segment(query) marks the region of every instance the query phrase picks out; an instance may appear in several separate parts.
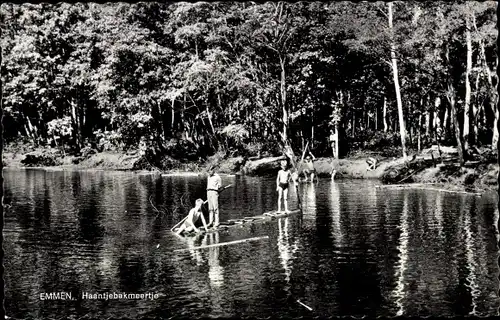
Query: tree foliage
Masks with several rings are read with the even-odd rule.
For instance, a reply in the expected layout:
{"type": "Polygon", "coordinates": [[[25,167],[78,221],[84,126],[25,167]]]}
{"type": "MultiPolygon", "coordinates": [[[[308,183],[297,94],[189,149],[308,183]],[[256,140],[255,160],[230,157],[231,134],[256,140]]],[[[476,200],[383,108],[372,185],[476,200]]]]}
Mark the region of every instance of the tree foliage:
{"type": "Polygon", "coordinates": [[[443,132],[440,141],[455,143],[464,122],[464,102],[467,85],[471,87],[470,109],[471,142],[476,145],[496,143],[498,136],[497,52],[496,7],[496,2],[394,2],[393,34],[388,26],[386,4],[382,2],[273,2],[117,3],[1,4],[1,16],[3,59],[5,140],[10,141],[21,135],[40,145],[53,145],[77,151],[89,144],[103,149],[134,148],[144,145],[163,154],[169,154],[183,146],[203,157],[222,150],[254,153],[257,145],[271,151],[281,144],[280,135],[299,148],[308,141],[318,154],[327,154],[327,140],[334,123],[340,124],[344,150],[364,145],[368,133],[378,140],[388,122],[388,138],[400,134],[391,66],[391,47],[395,48],[399,72],[403,112],[410,147],[415,147],[418,140],[433,144],[436,131],[443,132]],[[464,77],[467,55],[466,30],[472,33],[472,70],[464,77]]]}

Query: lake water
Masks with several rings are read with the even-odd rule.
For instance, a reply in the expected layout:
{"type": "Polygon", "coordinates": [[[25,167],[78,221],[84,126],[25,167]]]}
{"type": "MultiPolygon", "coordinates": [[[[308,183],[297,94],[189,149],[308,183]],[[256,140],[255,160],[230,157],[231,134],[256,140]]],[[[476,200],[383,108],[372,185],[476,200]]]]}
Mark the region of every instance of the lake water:
{"type": "MultiPolygon", "coordinates": [[[[418,316],[497,315],[499,307],[497,201],[496,194],[486,194],[481,197],[424,190],[393,190],[375,187],[380,182],[361,180],[322,180],[317,184],[300,185],[299,192],[304,214],[261,224],[239,227],[189,240],[174,236],[169,229],[186,215],[196,198],[205,198],[206,177],[166,177],[125,172],[95,171],[57,171],[4,169],[5,203],[12,206],[6,209],[4,230],[5,306],[7,315],[14,318],[115,318],[172,317],[176,318],[233,317],[364,316],[418,316]],[[145,293],[151,296],[141,299],[90,300],[91,294],[145,293]],[[265,236],[270,238],[244,243],[196,250],[174,251],[204,245],[265,236]],[[70,292],[72,300],[44,300],[52,292],[70,292]]],[[[220,195],[221,220],[257,215],[276,208],[275,179],[222,176],[223,184],[234,184],[220,195]]],[[[297,194],[293,189],[290,194],[290,209],[297,207],[297,194]]]]}

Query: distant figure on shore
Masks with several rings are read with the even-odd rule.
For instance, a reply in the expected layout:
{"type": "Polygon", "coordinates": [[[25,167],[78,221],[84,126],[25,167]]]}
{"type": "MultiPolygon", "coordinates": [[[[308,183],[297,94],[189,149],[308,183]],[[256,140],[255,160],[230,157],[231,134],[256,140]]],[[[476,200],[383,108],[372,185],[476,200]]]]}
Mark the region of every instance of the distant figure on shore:
{"type": "Polygon", "coordinates": [[[181,225],[176,233],[179,235],[184,232],[190,232],[194,231],[198,233],[201,231],[196,227],[195,223],[201,218],[201,220],[206,231],[208,231],[208,228],[204,217],[202,211],[202,206],[204,202],[202,199],[197,199],[195,202],[195,207],[190,210],[187,218],[182,225],[181,225]]]}
{"type": "Polygon", "coordinates": [[[219,191],[221,188],[222,183],[221,178],[215,171],[215,166],[211,166],[208,171],[209,176],[207,182],[207,197],[209,212],[209,224],[208,222],[209,227],[213,227],[217,228],[219,225],[219,208],[218,203],[219,191]]]}
{"type": "Polygon", "coordinates": [[[288,195],[288,189],[291,178],[291,173],[288,167],[287,168],[288,164],[286,160],[281,160],[281,169],[278,173],[276,181],[277,186],[276,190],[278,191],[278,213],[281,213],[281,201],[283,197],[285,212],[287,213],[289,212],[288,207],[288,203],[287,199],[288,195]]]}
{"type": "Polygon", "coordinates": [[[331,132],[329,139],[330,145],[332,149],[333,158],[336,159],[340,158],[339,157],[338,146],[338,132],[336,128],[334,129],[332,129],[331,132]]]}
{"type": "Polygon", "coordinates": [[[368,166],[367,171],[371,171],[375,169],[376,169],[378,161],[378,160],[372,157],[369,157],[366,161],[366,162],[368,166]]]}
{"type": "Polygon", "coordinates": [[[311,179],[311,182],[314,182],[314,180],[316,169],[315,171],[313,160],[315,160],[315,157],[311,154],[313,153],[309,153],[309,155],[305,157],[304,168],[303,172],[305,176],[305,182],[309,181],[308,180],[309,175],[311,179]]]}
{"type": "Polygon", "coordinates": [[[332,182],[335,178],[335,176],[337,172],[335,168],[332,168],[331,172],[330,173],[332,182]]]}

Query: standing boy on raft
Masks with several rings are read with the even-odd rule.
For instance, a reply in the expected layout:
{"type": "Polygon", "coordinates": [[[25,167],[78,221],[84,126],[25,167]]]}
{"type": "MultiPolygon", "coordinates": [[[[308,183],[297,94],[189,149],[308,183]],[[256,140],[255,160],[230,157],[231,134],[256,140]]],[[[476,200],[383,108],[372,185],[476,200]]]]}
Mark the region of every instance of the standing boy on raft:
{"type": "Polygon", "coordinates": [[[207,197],[209,212],[209,224],[207,225],[217,228],[219,225],[219,208],[218,203],[219,191],[221,188],[222,181],[220,176],[215,172],[215,168],[212,166],[208,171],[209,177],[208,175],[207,188],[207,197]]]}
{"type": "Polygon", "coordinates": [[[285,212],[289,214],[287,197],[288,195],[288,189],[291,178],[291,173],[287,166],[287,160],[282,160],[281,163],[281,169],[278,173],[276,181],[278,194],[278,213],[281,213],[281,202],[282,196],[284,202],[285,212]]]}

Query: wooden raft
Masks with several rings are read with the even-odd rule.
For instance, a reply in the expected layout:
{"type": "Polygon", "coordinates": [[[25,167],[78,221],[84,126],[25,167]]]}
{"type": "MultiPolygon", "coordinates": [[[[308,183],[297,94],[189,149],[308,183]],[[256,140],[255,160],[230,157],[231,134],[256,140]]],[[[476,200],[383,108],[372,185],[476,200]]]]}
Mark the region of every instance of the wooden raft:
{"type": "MultiPolygon", "coordinates": [[[[210,233],[227,230],[231,228],[240,226],[245,225],[250,225],[256,223],[269,221],[285,217],[296,214],[302,211],[299,209],[289,211],[288,213],[277,213],[277,211],[272,211],[266,212],[261,215],[236,219],[229,219],[228,221],[220,222],[219,228],[215,229],[211,228],[206,232],[203,226],[197,228],[202,232],[198,233],[195,232],[185,233],[185,235],[195,235],[199,234],[210,233]]],[[[172,231],[177,231],[177,228],[172,231]]]]}

